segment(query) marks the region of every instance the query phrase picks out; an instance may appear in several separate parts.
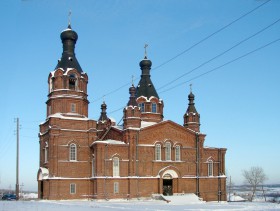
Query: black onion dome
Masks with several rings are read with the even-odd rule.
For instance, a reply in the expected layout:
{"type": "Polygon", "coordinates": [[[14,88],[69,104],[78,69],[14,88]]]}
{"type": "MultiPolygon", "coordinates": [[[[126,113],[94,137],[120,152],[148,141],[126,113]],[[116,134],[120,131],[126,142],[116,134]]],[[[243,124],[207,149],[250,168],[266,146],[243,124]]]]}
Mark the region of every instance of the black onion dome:
{"type": "Polygon", "coordinates": [[[62,32],[60,36],[61,40],[63,44],[63,51],[61,59],[59,60],[57,65],[55,69],[61,68],[65,70],[67,70],[67,68],[71,68],[75,69],[81,73],[83,72],[83,71],[75,55],[75,46],[76,42],[78,39],[78,34],[74,31],[72,30],[70,25],[69,24],[68,28],[63,31],[62,32]]]}
{"type": "Polygon", "coordinates": [[[142,71],[141,78],[137,87],[136,93],[136,97],[138,97],[143,96],[148,98],[148,99],[153,96],[159,99],[159,97],[155,88],[151,80],[150,76],[150,72],[152,64],[152,63],[145,55],[145,57],[139,64],[142,71]]]}
{"type": "Polygon", "coordinates": [[[197,111],[195,107],[194,99],[195,97],[193,93],[191,91],[190,94],[188,96],[189,101],[189,105],[187,109],[187,113],[197,113],[197,111]]]}
{"type": "Polygon", "coordinates": [[[78,34],[70,28],[68,27],[66,30],[62,31],[61,35],[60,36],[60,37],[63,43],[64,40],[73,40],[76,44],[76,42],[78,39],[78,34]]]}
{"type": "Polygon", "coordinates": [[[136,91],[136,89],[133,84],[129,89],[130,98],[129,99],[129,103],[128,101],[127,106],[137,106],[138,105],[136,101],[135,95],[136,91]]]}
{"type": "Polygon", "coordinates": [[[145,68],[149,68],[150,69],[152,65],[152,62],[149,60],[148,60],[146,56],[145,57],[139,64],[141,69],[145,68]]]}
{"type": "Polygon", "coordinates": [[[188,96],[189,101],[190,100],[194,100],[195,97],[193,93],[191,92],[188,96]]]}
{"type": "Polygon", "coordinates": [[[105,102],[104,101],[101,105],[101,113],[99,119],[99,121],[107,121],[108,119],[106,112],[107,106],[105,102]]]}

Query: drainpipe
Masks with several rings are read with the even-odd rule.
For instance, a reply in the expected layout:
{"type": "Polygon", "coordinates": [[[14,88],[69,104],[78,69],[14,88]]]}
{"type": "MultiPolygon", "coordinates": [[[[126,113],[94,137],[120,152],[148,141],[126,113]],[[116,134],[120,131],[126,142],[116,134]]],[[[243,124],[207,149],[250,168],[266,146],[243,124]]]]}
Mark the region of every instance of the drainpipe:
{"type": "Polygon", "coordinates": [[[199,179],[200,173],[199,169],[200,165],[200,159],[199,144],[199,138],[198,133],[197,131],[195,136],[196,138],[196,194],[199,198],[200,195],[199,188],[200,190],[199,185],[199,179]]]}
{"type": "Polygon", "coordinates": [[[106,183],[107,175],[106,177],[107,162],[107,156],[108,144],[106,144],[105,147],[105,152],[104,167],[104,195],[106,200],[108,200],[107,195],[106,187],[106,183]]]}
{"type": "Polygon", "coordinates": [[[218,202],[222,201],[221,200],[221,177],[220,179],[221,173],[221,149],[218,149],[218,163],[219,161],[218,166],[218,202]]]}
{"type": "Polygon", "coordinates": [[[138,153],[138,147],[139,135],[139,131],[137,131],[136,138],[136,169],[137,183],[137,197],[139,197],[139,168],[138,170],[139,166],[139,162],[138,158],[139,160],[138,153]]]}

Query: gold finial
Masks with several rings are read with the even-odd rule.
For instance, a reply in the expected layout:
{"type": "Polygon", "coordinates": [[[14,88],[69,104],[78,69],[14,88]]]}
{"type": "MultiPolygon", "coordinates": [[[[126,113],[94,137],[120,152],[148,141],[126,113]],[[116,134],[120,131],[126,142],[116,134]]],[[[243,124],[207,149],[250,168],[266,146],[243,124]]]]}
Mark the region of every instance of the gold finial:
{"type": "Polygon", "coordinates": [[[144,45],[145,51],[145,55],[144,55],[146,59],[147,57],[147,50],[148,44],[146,44],[144,45]]]}
{"type": "Polygon", "coordinates": [[[190,84],[190,93],[192,93],[192,84],[190,84]]]}
{"type": "Polygon", "coordinates": [[[134,76],[132,74],[132,86],[134,86],[134,76]]]}
{"type": "Polygon", "coordinates": [[[68,26],[71,26],[71,17],[72,13],[70,9],[69,11],[68,18],[68,26]]]}

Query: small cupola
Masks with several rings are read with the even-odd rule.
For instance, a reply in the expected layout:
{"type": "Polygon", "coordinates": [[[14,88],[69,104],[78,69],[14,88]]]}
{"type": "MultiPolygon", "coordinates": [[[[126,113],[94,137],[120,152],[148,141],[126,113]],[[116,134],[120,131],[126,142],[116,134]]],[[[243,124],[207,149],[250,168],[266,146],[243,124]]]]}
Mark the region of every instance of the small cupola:
{"type": "Polygon", "coordinates": [[[140,128],[141,124],[141,113],[140,109],[137,104],[135,95],[136,89],[132,83],[131,87],[129,89],[129,93],[130,95],[129,100],[126,107],[124,108],[123,113],[123,123],[124,129],[135,128],[140,128]]]}
{"type": "Polygon", "coordinates": [[[103,100],[103,103],[101,105],[101,112],[98,122],[104,123],[105,122],[108,120],[107,114],[106,109],[107,111],[107,106],[105,102],[103,100]]]}
{"type": "Polygon", "coordinates": [[[189,103],[188,106],[186,113],[184,115],[184,127],[188,128],[197,132],[201,131],[200,130],[200,115],[197,111],[195,107],[195,105],[194,101],[195,97],[193,93],[192,94],[192,90],[191,86],[193,85],[190,85],[190,94],[188,96],[189,103]]]}

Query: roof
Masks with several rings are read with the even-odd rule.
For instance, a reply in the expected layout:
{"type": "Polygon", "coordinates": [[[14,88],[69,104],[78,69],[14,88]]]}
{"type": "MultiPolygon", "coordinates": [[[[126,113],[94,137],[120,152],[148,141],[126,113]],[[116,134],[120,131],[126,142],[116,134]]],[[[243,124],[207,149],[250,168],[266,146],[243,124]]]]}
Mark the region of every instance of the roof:
{"type": "Polygon", "coordinates": [[[144,96],[148,98],[149,98],[152,96],[159,98],[159,97],[155,88],[151,80],[150,75],[150,71],[152,63],[152,62],[145,57],[139,64],[142,71],[141,78],[138,84],[136,91],[136,97],[144,96]]]}
{"type": "Polygon", "coordinates": [[[78,34],[74,31],[72,30],[70,24],[67,29],[62,32],[60,36],[63,44],[63,51],[61,59],[59,60],[57,66],[56,65],[55,69],[61,68],[65,70],[68,68],[73,68],[80,72],[81,73],[83,72],[81,67],[78,61],[75,56],[75,52],[74,51],[76,42],[78,38],[78,34]]]}

